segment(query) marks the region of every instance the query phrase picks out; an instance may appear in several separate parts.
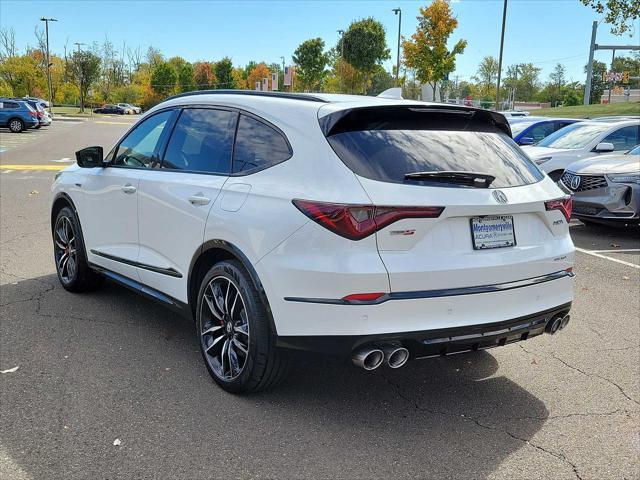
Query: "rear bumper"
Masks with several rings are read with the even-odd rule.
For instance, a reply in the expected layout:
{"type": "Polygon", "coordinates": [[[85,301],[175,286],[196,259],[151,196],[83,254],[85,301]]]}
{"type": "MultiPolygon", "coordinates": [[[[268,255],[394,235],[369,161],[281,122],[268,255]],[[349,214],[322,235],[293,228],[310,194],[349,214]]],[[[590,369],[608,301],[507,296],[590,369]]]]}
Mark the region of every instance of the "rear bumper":
{"type": "Polygon", "coordinates": [[[347,357],[356,349],[365,345],[391,342],[398,343],[409,350],[411,358],[421,358],[453,354],[496,347],[528,339],[543,333],[550,319],[565,315],[570,311],[571,301],[559,306],[529,315],[503,321],[429,330],[371,335],[323,336],[279,336],[276,343],[279,347],[347,357]]]}

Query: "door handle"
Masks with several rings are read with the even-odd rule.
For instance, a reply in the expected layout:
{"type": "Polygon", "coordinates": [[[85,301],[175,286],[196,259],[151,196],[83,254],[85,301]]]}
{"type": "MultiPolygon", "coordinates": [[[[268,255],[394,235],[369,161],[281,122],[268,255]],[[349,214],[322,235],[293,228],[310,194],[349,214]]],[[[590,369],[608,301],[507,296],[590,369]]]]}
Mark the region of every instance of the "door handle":
{"type": "Polygon", "coordinates": [[[191,204],[193,205],[197,205],[201,206],[203,205],[207,205],[211,202],[210,198],[205,197],[201,194],[197,195],[191,196],[188,199],[191,204]]]}
{"type": "Polygon", "coordinates": [[[136,187],[128,183],[122,187],[122,191],[127,194],[131,194],[136,192],[136,187]]]}

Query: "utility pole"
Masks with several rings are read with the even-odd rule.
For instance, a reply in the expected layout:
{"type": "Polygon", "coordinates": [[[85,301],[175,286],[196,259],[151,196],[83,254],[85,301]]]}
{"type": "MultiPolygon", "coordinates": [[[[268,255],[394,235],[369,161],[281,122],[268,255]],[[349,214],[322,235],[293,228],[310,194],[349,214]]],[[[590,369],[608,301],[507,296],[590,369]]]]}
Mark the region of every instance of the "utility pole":
{"type": "Polygon", "coordinates": [[[396,86],[398,85],[399,81],[400,59],[400,52],[401,30],[401,20],[402,12],[399,7],[392,10],[396,16],[397,14],[399,18],[398,25],[398,29],[397,52],[397,57],[396,78],[396,86]]]}
{"type": "Polygon", "coordinates": [[[584,94],[583,105],[590,105],[590,99],[592,83],[593,73],[593,63],[595,48],[596,37],[598,22],[594,21],[592,25],[592,31],[588,65],[587,66],[587,75],[584,94]]]}
{"type": "MultiPolygon", "coordinates": [[[[80,78],[80,102],[81,112],[85,113],[84,112],[84,108],[83,87],[83,79],[84,73],[81,67],[78,71],[80,78]]],[[[78,53],[82,52],[80,47],[86,44],[78,42],[74,42],[74,43],[77,47],[77,51],[78,53]]]]}
{"type": "Polygon", "coordinates": [[[344,51],[344,30],[339,29],[337,32],[340,36],[341,40],[340,69],[340,78],[339,87],[340,93],[342,93],[343,87],[343,73],[344,51]]]}
{"type": "Polygon", "coordinates": [[[286,88],[284,84],[285,65],[285,57],[283,56],[281,56],[283,71],[282,69],[283,75],[283,81],[282,90],[285,91],[286,91],[286,88]]]}
{"type": "Polygon", "coordinates": [[[44,17],[39,20],[45,22],[46,49],[46,69],[48,86],[49,100],[49,111],[52,112],[52,106],[53,102],[52,95],[52,89],[50,68],[51,66],[50,60],[49,45],[49,33],[48,26],[49,22],[56,22],[57,20],[53,18],[46,18],[44,17]]]}
{"type": "Polygon", "coordinates": [[[496,110],[500,110],[499,104],[500,90],[501,72],[503,56],[503,50],[505,29],[507,9],[507,0],[504,0],[501,37],[499,57],[498,74],[497,78],[496,99],[495,106],[496,110]]]}

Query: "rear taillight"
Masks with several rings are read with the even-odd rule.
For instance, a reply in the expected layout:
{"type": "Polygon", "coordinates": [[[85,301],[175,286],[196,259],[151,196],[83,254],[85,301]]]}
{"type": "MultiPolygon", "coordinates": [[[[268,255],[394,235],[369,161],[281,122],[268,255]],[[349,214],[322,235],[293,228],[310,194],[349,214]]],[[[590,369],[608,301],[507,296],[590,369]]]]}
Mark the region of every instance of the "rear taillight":
{"type": "Polygon", "coordinates": [[[339,235],[351,240],[360,240],[389,225],[399,220],[407,218],[438,218],[445,207],[400,207],[365,205],[354,205],[329,203],[295,199],[293,203],[301,212],[322,226],[339,235]]]}
{"type": "Polygon", "coordinates": [[[559,199],[550,200],[545,202],[545,207],[547,211],[560,210],[566,218],[567,222],[570,220],[572,211],[572,196],[568,196],[563,198],[559,199]]]}
{"type": "Polygon", "coordinates": [[[37,113],[34,111],[29,111],[28,114],[32,117],[36,117],[37,119],[37,113]]]}

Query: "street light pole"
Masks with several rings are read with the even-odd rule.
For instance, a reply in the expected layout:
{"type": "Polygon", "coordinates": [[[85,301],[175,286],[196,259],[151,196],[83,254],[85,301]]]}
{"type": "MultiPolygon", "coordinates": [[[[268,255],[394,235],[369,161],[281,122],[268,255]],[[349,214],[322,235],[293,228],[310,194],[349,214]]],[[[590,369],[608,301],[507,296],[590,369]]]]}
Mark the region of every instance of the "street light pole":
{"type": "Polygon", "coordinates": [[[343,87],[343,75],[344,69],[343,71],[344,53],[344,30],[339,29],[337,32],[340,36],[341,40],[341,44],[340,65],[340,78],[339,87],[340,93],[342,93],[343,87]]]}
{"type": "Polygon", "coordinates": [[[48,86],[49,100],[49,111],[52,112],[52,89],[50,69],[51,64],[50,64],[49,41],[49,35],[48,26],[49,22],[54,22],[58,20],[51,18],[46,18],[44,17],[39,20],[45,22],[46,49],[46,69],[48,86]]]}
{"type": "MultiPolygon", "coordinates": [[[[82,69],[80,69],[78,73],[79,73],[80,79],[80,102],[81,112],[85,113],[84,112],[84,108],[83,87],[83,79],[84,73],[82,69]]],[[[85,45],[84,43],[76,42],[73,43],[77,46],[77,52],[80,53],[81,51],[81,45],[85,45]]]]}
{"type": "Polygon", "coordinates": [[[503,55],[504,36],[507,10],[507,0],[504,0],[503,12],[502,25],[501,40],[500,45],[499,60],[497,80],[496,96],[496,100],[495,104],[496,110],[500,110],[499,103],[500,91],[501,71],[503,55]]]}
{"type": "Polygon", "coordinates": [[[396,85],[398,85],[399,80],[400,58],[400,52],[401,30],[401,22],[402,12],[400,8],[396,8],[392,10],[396,16],[397,14],[399,18],[398,25],[398,29],[397,52],[397,57],[396,78],[396,85]]]}
{"type": "Polygon", "coordinates": [[[285,57],[283,56],[281,56],[282,63],[283,69],[282,74],[283,72],[283,83],[282,88],[284,92],[286,89],[284,83],[285,65],[285,57]]]}

